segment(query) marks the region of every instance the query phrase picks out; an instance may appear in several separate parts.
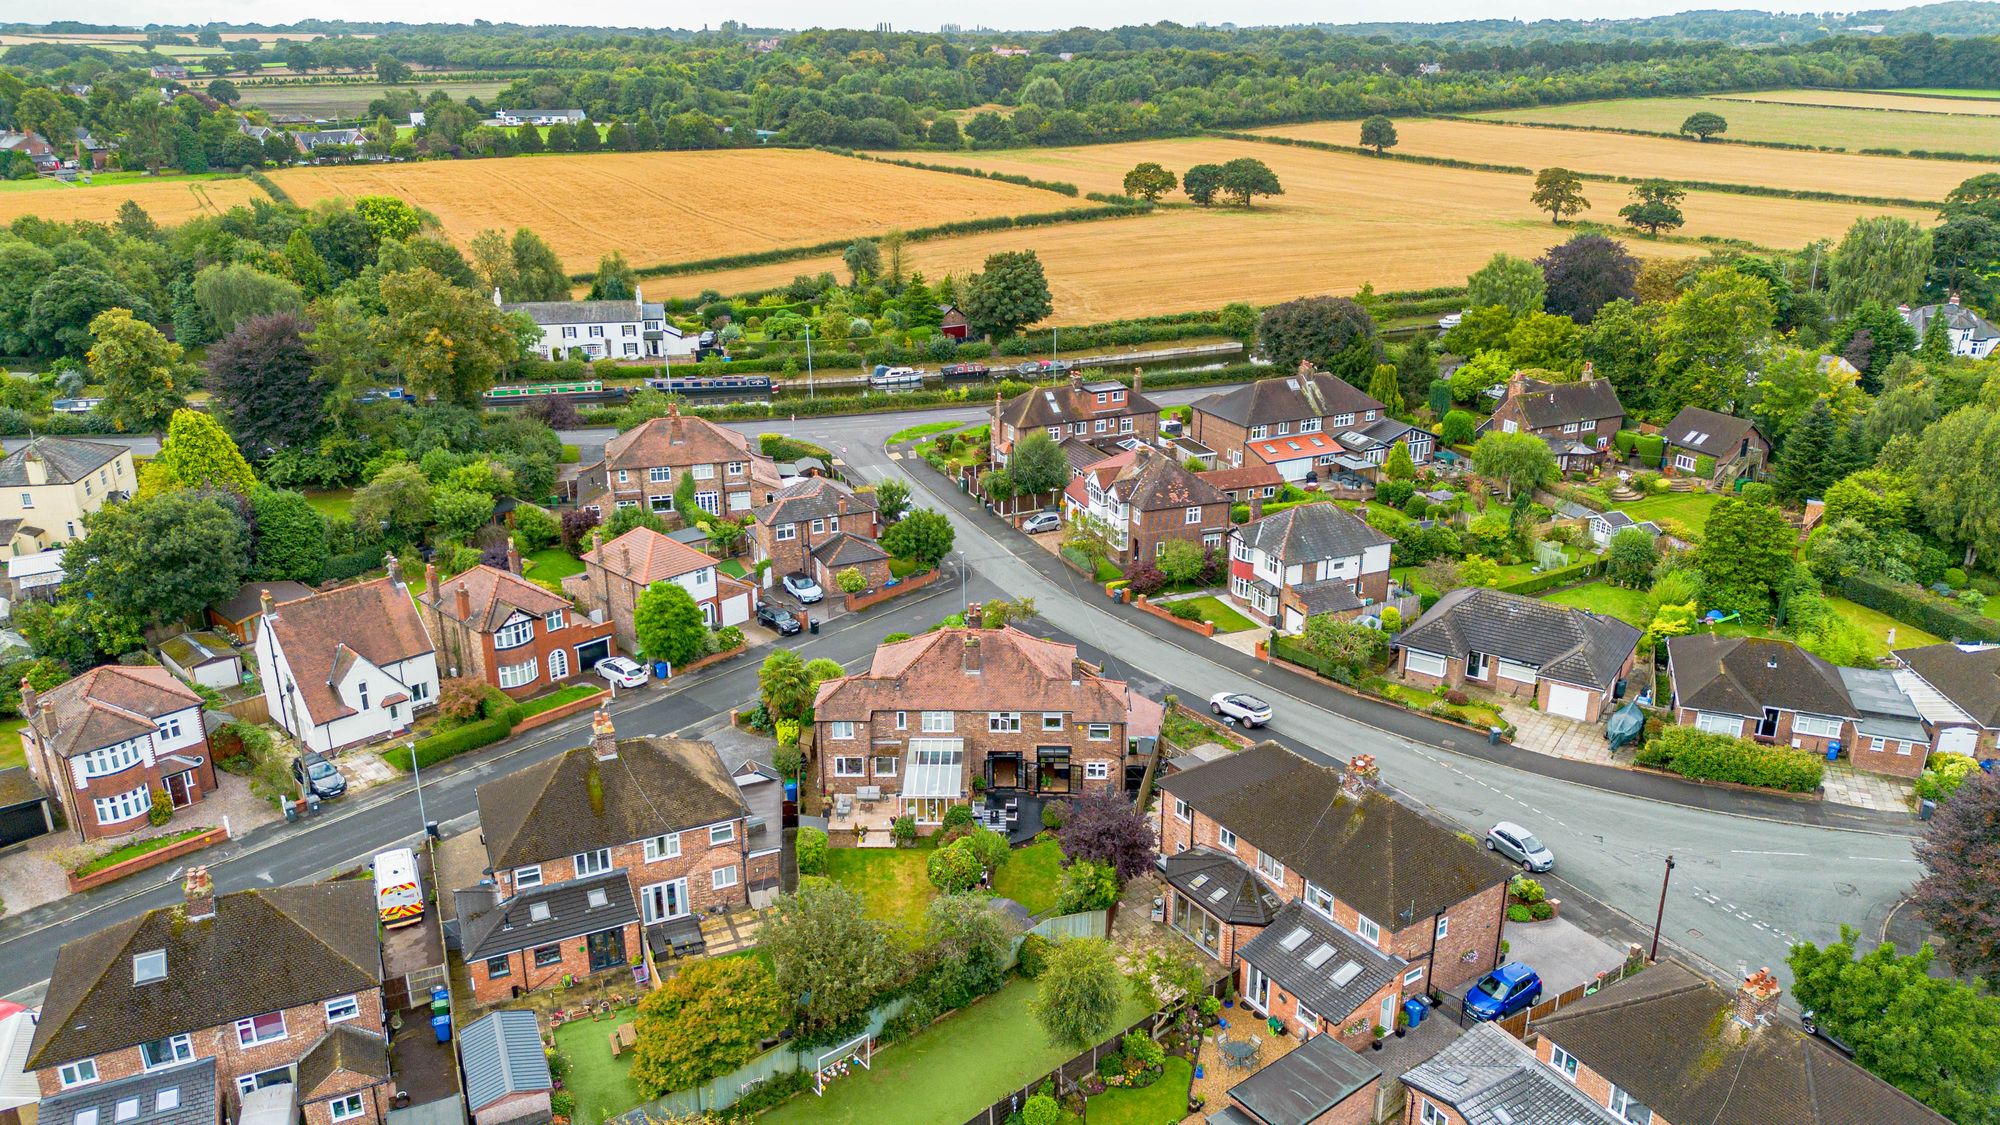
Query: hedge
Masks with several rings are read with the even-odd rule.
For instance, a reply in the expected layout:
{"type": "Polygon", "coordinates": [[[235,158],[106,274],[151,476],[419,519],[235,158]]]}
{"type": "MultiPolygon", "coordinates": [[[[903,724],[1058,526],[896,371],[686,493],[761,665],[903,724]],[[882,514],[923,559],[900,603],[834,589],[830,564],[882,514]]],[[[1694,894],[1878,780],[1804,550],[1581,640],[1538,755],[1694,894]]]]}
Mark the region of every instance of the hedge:
{"type": "Polygon", "coordinates": [[[1588,489],[1562,481],[1551,481],[1541,486],[1543,490],[1597,512],[1607,511],[1609,506],[1602,497],[1588,489]]]}
{"type": "Polygon", "coordinates": [[[321,573],[321,581],[343,581],[354,578],[383,565],[385,557],[383,548],[377,547],[347,554],[331,556],[324,563],[321,573]]]}
{"type": "Polygon", "coordinates": [[[1716,461],[1714,457],[1703,454],[1698,454],[1695,459],[1695,466],[1694,471],[1698,476],[1705,477],[1712,476],[1716,468],[1716,461]]]}
{"type": "Polygon", "coordinates": [[[1661,768],[1694,780],[1710,780],[1803,793],[1815,791],[1823,782],[1824,762],[1815,754],[1784,748],[1766,747],[1743,739],[1682,726],[1671,726],[1648,740],[1635,756],[1637,764],[1661,768]]]}
{"type": "Polygon", "coordinates": [[[1665,438],[1657,434],[1642,434],[1635,439],[1635,449],[1643,463],[1657,466],[1663,461],[1665,450],[1665,438]]]}
{"type": "Polygon", "coordinates": [[[1839,594],[1851,601],[1879,611],[1906,624],[1947,639],[1959,641],[2000,641],[2000,623],[1934,595],[1914,585],[1897,582],[1881,575],[1863,572],[1849,576],[1840,583],[1839,594]]]}
{"type": "MultiPolygon", "coordinates": [[[[414,744],[416,767],[428,767],[468,751],[486,746],[506,738],[512,731],[512,719],[503,712],[503,716],[471,722],[443,733],[419,740],[414,744]]],[[[385,762],[402,772],[412,772],[412,750],[406,746],[387,751],[381,756],[385,762]]]]}
{"type": "Polygon", "coordinates": [[[1081,190],[1076,184],[1062,181],[1042,181],[1020,174],[1004,173],[963,166],[944,165],[882,156],[828,146],[821,151],[865,161],[888,164],[928,171],[997,181],[1044,190],[1071,197],[1079,196],[1081,190]]]}
{"type": "Polygon", "coordinates": [[[1557,587],[1579,583],[1596,574],[1602,569],[1602,560],[1592,558],[1570,566],[1542,572],[1509,582],[1497,584],[1494,589],[1500,592],[1529,595],[1557,587]]]}
{"type": "Polygon", "coordinates": [[[1641,435],[1640,431],[1632,430],[1619,430],[1614,437],[1614,447],[1621,457],[1628,457],[1633,453],[1637,441],[1641,435]]]}
{"type": "Polygon", "coordinates": [[[1322,676],[1340,683],[1354,685],[1357,681],[1351,670],[1326,660],[1298,643],[1281,635],[1274,635],[1267,642],[1267,650],[1272,658],[1277,659],[1309,669],[1322,676]]]}

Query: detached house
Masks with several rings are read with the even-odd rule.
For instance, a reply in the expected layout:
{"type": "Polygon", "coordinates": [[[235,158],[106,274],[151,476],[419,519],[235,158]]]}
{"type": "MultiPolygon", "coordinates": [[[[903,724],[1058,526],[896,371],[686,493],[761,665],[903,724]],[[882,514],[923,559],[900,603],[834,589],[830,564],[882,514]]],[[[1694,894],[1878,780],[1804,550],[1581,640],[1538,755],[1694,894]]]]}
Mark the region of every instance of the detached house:
{"type": "Polygon", "coordinates": [[[1362,471],[1381,464],[1394,442],[1404,440],[1416,464],[1427,463],[1434,448],[1434,436],[1392,418],[1384,405],[1342,378],[1315,370],[1308,362],[1292,375],[1264,378],[1230,391],[1213,394],[1193,404],[1189,435],[1217,453],[1225,465],[1234,467],[1261,462],[1278,465],[1288,480],[1319,479],[1333,468],[1362,471]],[[1317,435],[1309,465],[1282,454],[1305,453],[1307,441],[1297,451],[1284,444],[1252,448],[1250,443],[1317,435]]]}
{"type": "Polygon", "coordinates": [[[1056,442],[1072,437],[1098,442],[1127,439],[1150,445],[1157,438],[1159,407],[1142,393],[1142,377],[1135,375],[1133,387],[1109,380],[1086,383],[1081,373],[1072,373],[1069,385],[1033,389],[1003,403],[996,397],[990,433],[990,458],[996,466],[1006,466],[1015,442],[1040,429],[1056,442]]]}
{"type": "Polygon", "coordinates": [[[160,666],[103,665],[41,694],[23,680],[21,709],[26,721],[20,736],[29,769],[59,804],[72,830],[85,841],[131,833],[145,827],[157,792],[176,809],[193,804],[217,788],[216,773],[203,722],[201,697],[160,666]]]}
{"type": "Polygon", "coordinates": [[[776,890],[781,847],[773,832],[754,831],[750,807],[712,744],[664,736],[618,739],[608,712],[593,717],[591,743],[479,787],[477,797],[492,881],[458,894],[463,951],[476,997],[481,1004],[598,973],[642,965],[647,948],[665,951],[701,941],[694,915],[740,909],[776,890]]]}
{"type": "Polygon", "coordinates": [[[383,969],[373,889],[364,879],[254,890],[217,897],[205,867],[187,872],[184,904],[150,910],[62,946],[27,1060],[41,1087],[40,1119],[48,1125],[91,1125],[86,1109],[105,1105],[96,1125],[185,1106],[208,1107],[204,1124],[237,1119],[244,1098],[256,1090],[289,1085],[308,1125],[376,1124],[385,1120],[396,1092],[389,1071],[382,986],[383,969]]]}
{"type": "MultiPolygon", "coordinates": [[[[564,682],[590,674],[595,661],[609,655],[612,622],[578,613],[567,599],[509,570],[481,564],[441,584],[435,564],[427,567],[425,591],[418,596],[422,615],[447,677],[470,676],[497,687],[516,699],[531,696],[564,682]]],[[[509,547],[510,564],[518,565],[509,547]]]]}
{"type": "Polygon", "coordinates": [[[1617,432],[1624,426],[1625,411],[1609,381],[1595,378],[1587,369],[1582,379],[1568,383],[1548,383],[1516,373],[1506,385],[1504,397],[1490,418],[1481,424],[1478,432],[1530,433],[1548,442],[1561,470],[1567,472],[1591,468],[1604,460],[1617,432]]]}
{"type": "Polygon", "coordinates": [[[1934,732],[1934,749],[1979,758],[1989,757],[2000,740],[2000,645],[1956,644],[1947,642],[1893,652],[1902,667],[1893,674],[1934,732]]]}
{"type": "Polygon", "coordinates": [[[695,480],[695,504],[706,513],[740,519],[782,487],[773,460],[752,448],[747,436],[700,418],[682,416],[675,406],[668,413],[624,432],[607,443],[603,459],[580,470],[577,487],[582,506],[599,512],[607,521],[616,509],[643,505],[650,511],[661,514],[674,512],[674,496],[684,475],[695,480]]]}
{"type": "Polygon", "coordinates": [[[124,446],[66,438],[38,436],[0,461],[0,528],[6,528],[10,542],[21,536],[34,540],[40,549],[61,546],[81,536],[84,517],[100,509],[108,501],[124,500],[138,484],[131,451],[124,446]],[[9,528],[6,521],[20,521],[9,528]]]}
{"type": "Polygon", "coordinates": [[[1772,445],[1755,423],[1747,419],[1694,407],[1684,407],[1662,431],[1666,446],[1666,466],[1676,474],[1708,476],[1724,473],[1732,475],[1758,472],[1769,460],[1772,445]]]}
{"type": "Polygon", "coordinates": [[[1378,1025],[1394,1028],[1396,1009],[1405,996],[1455,987],[1497,965],[1510,866],[1373,788],[1373,758],[1359,756],[1344,770],[1310,761],[1275,742],[1266,742],[1171,775],[1160,782],[1159,836],[1168,888],[1168,926],[1237,974],[1238,995],[1258,1014],[1288,1024],[1301,1034],[1332,1034],[1358,1049],[1378,1025]]]}
{"type": "Polygon", "coordinates": [[[1231,531],[1230,597],[1260,621],[1289,633],[1301,631],[1307,618],[1328,613],[1353,616],[1388,596],[1391,539],[1350,513],[1330,503],[1310,503],[1259,519],[1231,531]]]}
{"type": "Polygon", "coordinates": [[[312,749],[324,753],[384,738],[409,730],[414,713],[437,705],[440,675],[435,650],[394,556],[388,557],[386,577],[276,604],[266,597],[256,642],[258,663],[272,720],[312,749]]]}
{"type": "Polygon", "coordinates": [[[692,358],[696,351],[696,338],[687,336],[667,318],[663,303],[645,301],[637,286],[631,301],[589,300],[503,303],[499,289],[494,289],[493,302],[503,313],[526,315],[541,332],[541,338],[530,347],[545,359],[576,358],[653,359],[692,358]]]}
{"type": "Polygon", "coordinates": [[[1479,687],[1510,695],[1532,695],[1538,708],[1547,713],[1590,723],[1602,718],[1631,672],[1640,630],[1615,618],[1481,587],[1466,587],[1448,592],[1399,636],[1398,672],[1404,680],[1424,686],[1479,687]]]}
{"type": "Polygon", "coordinates": [[[823,792],[851,797],[867,789],[926,828],[941,823],[946,808],[967,801],[977,778],[987,793],[1022,792],[1037,796],[1121,792],[1128,736],[1157,735],[1160,709],[1121,681],[1105,678],[1078,657],[1076,647],[1034,637],[1010,626],[998,630],[942,629],[878,647],[868,671],[822,682],[816,697],[814,734],[823,792]]]}
{"type": "Polygon", "coordinates": [[[1899,306],[1898,311],[1911,326],[1920,345],[1934,320],[1943,320],[1952,355],[1980,359],[1989,358],[2000,344],[2000,327],[1961,304],[1958,293],[1953,292],[1946,303],[1929,305],[1913,308],[1907,305],[1899,306]]]}
{"type": "Polygon", "coordinates": [[[859,493],[823,475],[799,478],[773,495],[769,503],[754,509],[753,561],[771,563],[764,576],[767,587],[789,574],[806,574],[829,590],[836,589],[833,576],[850,565],[861,572],[872,590],[889,581],[888,556],[877,544],[882,528],[872,493],[859,493]]]}
{"type": "MultiPolygon", "coordinates": [[[[747,583],[719,573],[717,560],[650,528],[638,527],[606,543],[601,541],[581,558],[586,571],[563,579],[564,591],[589,609],[593,620],[609,620],[618,646],[629,653],[640,652],[634,628],[634,615],[639,595],[658,582],[672,582],[683,587],[702,610],[705,621],[712,627],[739,625],[748,620],[755,606],[755,589],[747,583]]],[[[578,668],[588,667],[611,653],[610,639],[599,637],[576,649],[578,668]]]]}
{"type": "Polygon", "coordinates": [[[1179,539],[1206,549],[1220,549],[1231,526],[1230,501],[1221,491],[1167,456],[1144,446],[1100,461],[1069,482],[1063,494],[1065,520],[1088,519],[1104,527],[1114,560],[1122,566],[1135,561],[1153,562],[1165,543],[1179,539]]]}

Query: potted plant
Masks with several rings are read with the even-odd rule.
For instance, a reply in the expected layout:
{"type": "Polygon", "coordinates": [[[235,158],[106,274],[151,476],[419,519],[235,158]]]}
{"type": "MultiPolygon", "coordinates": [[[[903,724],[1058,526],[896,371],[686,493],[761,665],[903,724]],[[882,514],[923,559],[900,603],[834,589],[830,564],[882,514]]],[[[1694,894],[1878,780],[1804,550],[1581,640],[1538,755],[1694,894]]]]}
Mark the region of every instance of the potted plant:
{"type": "Polygon", "coordinates": [[[1373,1028],[1373,1039],[1371,1043],[1371,1049],[1378,1051],[1382,1049],[1384,1040],[1388,1033],[1388,1028],[1378,1024],[1373,1028]]]}
{"type": "Polygon", "coordinates": [[[1406,1036],[1409,1025],[1409,1017],[1407,1011],[1399,1007],[1396,1016],[1395,1037],[1402,1038],[1406,1036]]]}

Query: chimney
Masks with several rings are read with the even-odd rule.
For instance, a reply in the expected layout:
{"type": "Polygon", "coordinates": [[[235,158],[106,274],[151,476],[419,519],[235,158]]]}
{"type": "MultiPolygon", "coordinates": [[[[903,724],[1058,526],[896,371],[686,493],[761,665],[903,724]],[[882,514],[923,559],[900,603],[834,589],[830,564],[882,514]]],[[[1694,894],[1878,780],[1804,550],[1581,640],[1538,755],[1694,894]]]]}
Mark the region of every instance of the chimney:
{"type": "Polygon", "coordinates": [[[1076,369],[1072,369],[1070,376],[1070,385],[1073,390],[1081,391],[1083,382],[1081,370],[1076,369]]]}
{"type": "Polygon", "coordinates": [[[1253,484],[1244,487],[1248,494],[1247,498],[1250,517],[1252,521],[1260,519],[1263,513],[1264,498],[1262,494],[1262,488],[1253,484]]]}
{"type": "Polygon", "coordinates": [[[837,514],[841,516],[847,515],[848,509],[847,494],[836,489],[836,502],[837,514]]]}
{"type": "Polygon", "coordinates": [[[963,640],[962,663],[965,675],[979,675],[982,670],[982,662],[979,639],[975,632],[968,630],[963,640]]]}
{"type": "Polygon", "coordinates": [[[20,683],[21,713],[26,716],[34,713],[37,709],[36,700],[39,695],[25,676],[20,683]]]}
{"type": "Polygon", "coordinates": [[[1522,371],[1516,370],[1509,378],[1506,389],[1506,398],[1512,398],[1525,390],[1526,378],[1522,371]]]}
{"type": "Polygon", "coordinates": [[[1907,317],[1912,312],[1912,308],[1906,301],[1897,307],[1897,312],[1907,317]]]}
{"type": "Polygon", "coordinates": [[[520,556],[516,547],[510,538],[507,548],[506,561],[506,566],[509,572],[519,575],[522,571],[522,565],[520,556]]]}
{"type": "Polygon", "coordinates": [[[455,587],[454,614],[459,621],[468,621],[471,613],[471,602],[468,588],[465,583],[461,581],[455,587]]]}
{"type": "Polygon", "coordinates": [[[433,609],[442,610],[442,604],[440,598],[440,579],[437,567],[434,562],[426,564],[425,587],[428,601],[433,609]]]}
{"type": "Polygon", "coordinates": [[[404,579],[398,558],[393,554],[385,554],[384,563],[388,576],[396,587],[400,589],[404,587],[404,579]]]}
{"type": "Polygon", "coordinates": [[[184,882],[186,920],[195,921],[211,918],[215,915],[215,898],[213,885],[207,865],[198,865],[188,869],[184,882]]]}
{"type": "Polygon", "coordinates": [[[1378,772],[1373,754],[1361,754],[1351,758],[1347,768],[1343,773],[1341,783],[1343,793],[1349,797],[1358,800],[1373,788],[1378,772]]]}
{"type": "Polygon", "coordinates": [[[643,321],[644,303],[642,289],[640,286],[635,284],[634,291],[634,300],[635,308],[643,321]]]}
{"type": "Polygon", "coordinates": [[[31,444],[24,458],[24,466],[29,486],[35,486],[48,484],[47,468],[37,448],[31,444]]]}
{"type": "Polygon", "coordinates": [[[1769,1023],[1776,1010],[1781,985],[1765,966],[1741,982],[1732,999],[1732,1018],[1744,1030],[1754,1029],[1769,1023]]]}
{"type": "Polygon", "coordinates": [[[1580,379],[1584,382],[1595,382],[1594,367],[1594,361],[1589,360],[1585,360],[1582,369],[1580,379]]]}
{"type": "Polygon", "coordinates": [[[1297,375],[1301,377],[1306,377],[1314,374],[1315,370],[1313,365],[1310,360],[1305,359],[1301,359],[1298,366],[1297,375]]]}
{"type": "Polygon", "coordinates": [[[1139,366],[1134,366],[1131,387],[1133,394],[1137,395],[1143,391],[1143,367],[1139,366]]]}
{"type": "Polygon", "coordinates": [[[614,725],[606,709],[599,709],[592,717],[592,741],[595,760],[601,762],[616,759],[618,755],[614,725]]]}
{"type": "Polygon", "coordinates": [[[679,412],[677,403],[670,403],[667,415],[670,445],[684,444],[684,422],[679,412]]]}
{"type": "Polygon", "coordinates": [[[1959,291],[1953,290],[1948,294],[1948,304],[1955,307],[1961,304],[1959,291]]]}

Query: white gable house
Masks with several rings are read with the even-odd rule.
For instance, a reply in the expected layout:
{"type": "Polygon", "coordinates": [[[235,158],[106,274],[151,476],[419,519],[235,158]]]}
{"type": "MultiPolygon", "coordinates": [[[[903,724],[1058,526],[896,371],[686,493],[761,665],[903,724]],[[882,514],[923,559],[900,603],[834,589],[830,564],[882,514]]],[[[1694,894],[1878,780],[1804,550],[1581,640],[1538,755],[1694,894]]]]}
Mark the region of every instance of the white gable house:
{"type": "Polygon", "coordinates": [[[526,314],[541,331],[541,338],[532,348],[545,359],[577,358],[588,359],[692,359],[697,352],[698,336],[685,335],[667,319],[663,303],[647,303],[636,289],[632,301],[600,300],[533,302],[504,302],[496,287],[493,302],[504,312],[526,314]]]}
{"type": "Polygon", "coordinates": [[[273,605],[266,594],[257,642],[257,655],[272,719],[315,751],[326,752],[392,737],[409,730],[414,715],[437,705],[440,679],[434,647],[392,557],[388,561],[391,576],[273,605]]]}

